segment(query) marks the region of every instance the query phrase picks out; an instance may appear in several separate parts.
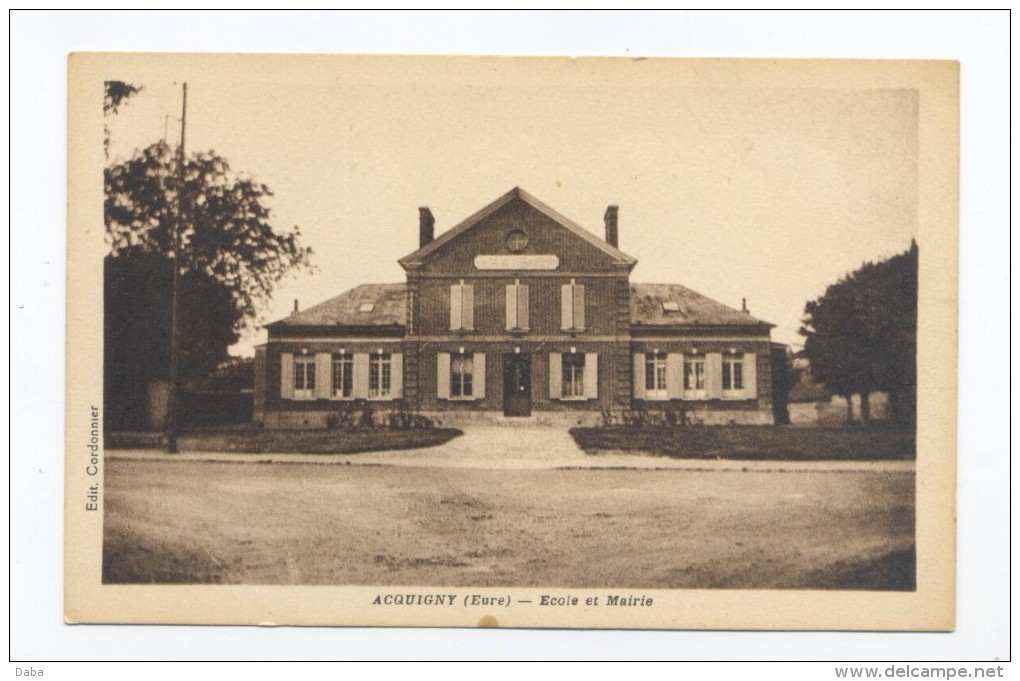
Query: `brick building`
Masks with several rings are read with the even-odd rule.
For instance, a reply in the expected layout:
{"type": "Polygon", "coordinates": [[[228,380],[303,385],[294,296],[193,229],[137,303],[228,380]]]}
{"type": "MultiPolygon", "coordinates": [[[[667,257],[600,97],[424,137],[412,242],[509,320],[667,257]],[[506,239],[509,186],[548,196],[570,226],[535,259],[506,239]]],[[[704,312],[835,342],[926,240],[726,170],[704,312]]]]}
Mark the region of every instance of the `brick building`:
{"type": "Polygon", "coordinates": [[[325,425],[330,414],[368,401],[376,410],[406,409],[439,416],[443,420],[526,418],[573,423],[598,421],[604,411],[681,409],[691,422],[761,424],[773,423],[770,324],[676,284],[640,284],[629,281],[636,259],[618,249],[617,206],[606,208],[604,241],[571,221],[517,187],[436,238],[431,210],[420,208],[419,249],[398,260],[406,273],[405,283],[366,284],[268,325],[268,342],[256,349],[255,420],[275,428],[325,425]]]}

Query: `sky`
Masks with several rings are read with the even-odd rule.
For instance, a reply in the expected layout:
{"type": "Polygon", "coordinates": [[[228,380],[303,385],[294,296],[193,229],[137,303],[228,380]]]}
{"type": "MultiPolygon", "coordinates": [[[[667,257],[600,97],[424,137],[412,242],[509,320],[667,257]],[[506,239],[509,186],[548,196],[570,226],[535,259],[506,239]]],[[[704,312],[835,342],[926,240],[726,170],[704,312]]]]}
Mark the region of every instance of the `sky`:
{"type": "MultiPolygon", "coordinates": [[[[257,178],[272,189],[273,224],[283,232],[299,226],[303,243],[313,249],[316,269],[281,281],[260,322],[286,317],[297,298],[303,309],[364,282],[402,282],[404,275],[396,260],[417,248],[418,206],[432,208],[437,236],[516,185],[601,237],[605,206],[619,204],[620,248],[639,260],[630,281],[678,283],[738,309],[745,297],[752,315],[778,325],[772,339],[797,345],[804,304],[862,263],[903,252],[916,235],[918,215],[918,91],[854,86],[834,80],[806,86],[764,73],[701,68],[676,60],[406,58],[220,61],[195,56],[185,64],[132,65],[111,76],[144,87],[110,123],[114,161],[164,136],[179,138],[180,82],[188,80],[187,149],[214,150],[229,160],[234,170],[257,178]]],[[[256,328],[230,350],[248,356],[266,333],[256,328]]]]}

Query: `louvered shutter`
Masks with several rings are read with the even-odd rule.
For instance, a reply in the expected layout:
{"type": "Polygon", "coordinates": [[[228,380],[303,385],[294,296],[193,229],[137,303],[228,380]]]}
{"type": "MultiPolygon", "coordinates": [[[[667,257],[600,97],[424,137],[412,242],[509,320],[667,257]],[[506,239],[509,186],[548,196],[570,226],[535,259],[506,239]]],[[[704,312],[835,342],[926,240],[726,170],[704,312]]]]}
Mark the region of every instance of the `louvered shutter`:
{"type": "Polygon", "coordinates": [[[529,289],[528,285],[519,285],[517,288],[517,319],[518,329],[527,330],[530,328],[529,309],[529,289]]]}
{"type": "Polygon", "coordinates": [[[667,355],[666,375],[667,385],[667,394],[670,399],[678,399],[683,397],[683,379],[684,359],[682,354],[678,353],[671,353],[667,355]]]}
{"type": "Polygon", "coordinates": [[[462,328],[466,330],[474,330],[474,297],[473,293],[474,289],[473,285],[462,285],[462,328]]]}
{"type": "Polygon", "coordinates": [[[320,399],[329,399],[332,394],[332,355],[329,353],[317,353],[315,357],[316,389],[316,397],[320,399]]]}
{"type": "Polygon", "coordinates": [[[563,394],[562,381],[562,354],[554,352],[549,354],[550,360],[549,366],[550,390],[550,399],[561,399],[563,394]]]}
{"type": "Polygon", "coordinates": [[[710,399],[717,399],[722,397],[722,355],[719,353],[710,353],[706,354],[705,371],[706,398],[710,399]]]}
{"type": "Polygon", "coordinates": [[[585,329],[585,289],[584,285],[574,285],[572,294],[573,302],[573,328],[580,330],[585,329]]]}
{"type": "Polygon", "coordinates": [[[474,367],[473,382],[473,397],[476,399],[485,399],[486,373],[485,353],[475,353],[473,356],[474,367]]]}
{"type": "Polygon", "coordinates": [[[506,313],[506,329],[511,330],[518,328],[518,287],[512,284],[506,286],[506,301],[505,305],[506,313]]]}
{"type": "Polygon", "coordinates": [[[645,355],[642,353],[635,353],[633,356],[633,397],[637,399],[645,399],[646,395],[645,374],[645,355]]]}
{"type": "Polygon", "coordinates": [[[294,361],[292,353],[281,353],[281,389],[280,393],[282,399],[293,399],[294,393],[294,361]]]}
{"type": "Polygon", "coordinates": [[[584,381],[584,394],[586,398],[593,399],[598,397],[598,353],[585,353],[585,363],[583,379],[584,381]]]}
{"type": "Polygon", "coordinates": [[[367,399],[369,394],[369,355],[364,353],[355,353],[353,363],[353,397],[356,399],[367,399]]]}
{"type": "Polygon", "coordinates": [[[437,396],[441,399],[450,399],[450,353],[438,353],[437,358],[437,396]]]}
{"type": "Polygon", "coordinates": [[[403,397],[403,366],[402,353],[393,353],[391,356],[391,396],[395,399],[403,397]]]}
{"type": "Polygon", "coordinates": [[[756,399],[758,395],[757,392],[756,378],[757,370],[755,353],[745,353],[743,363],[743,372],[744,394],[747,399],[756,399]]]}
{"type": "Polygon", "coordinates": [[[561,286],[561,329],[568,330],[573,328],[573,286],[570,284],[565,284],[561,286]]]}
{"type": "Polygon", "coordinates": [[[450,289],[450,330],[458,330],[462,328],[462,297],[461,292],[463,288],[459,285],[452,285],[450,289]]]}

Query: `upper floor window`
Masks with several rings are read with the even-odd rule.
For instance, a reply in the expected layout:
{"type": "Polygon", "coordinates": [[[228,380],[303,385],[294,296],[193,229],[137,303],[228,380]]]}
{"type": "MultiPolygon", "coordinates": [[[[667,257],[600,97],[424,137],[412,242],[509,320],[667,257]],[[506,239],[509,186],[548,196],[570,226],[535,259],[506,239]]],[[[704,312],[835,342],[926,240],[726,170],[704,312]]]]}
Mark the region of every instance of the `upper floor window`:
{"type": "Polygon", "coordinates": [[[335,398],[345,399],[353,397],[353,356],[346,354],[337,354],[332,356],[332,370],[331,395],[335,398]]]}
{"type": "Polygon", "coordinates": [[[316,377],[315,355],[307,355],[295,357],[294,362],[294,391],[293,395],[295,399],[315,399],[316,377]]]}
{"type": "Polygon", "coordinates": [[[369,398],[390,397],[392,390],[392,356],[388,353],[372,353],[369,357],[369,377],[368,394],[369,398]]]}
{"type": "Polygon", "coordinates": [[[515,279],[515,283],[506,286],[506,330],[529,330],[529,287],[515,279]]]}
{"type": "Polygon", "coordinates": [[[585,304],[584,285],[577,284],[575,279],[571,279],[570,283],[561,286],[561,329],[575,331],[585,330],[585,304]]]}
{"type": "Polygon", "coordinates": [[[668,396],[667,381],[667,354],[663,352],[657,353],[654,352],[645,354],[645,394],[647,398],[654,399],[666,399],[668,396]]]}
{"type": "Polygon", "coordinates": [[[472,285],[464,283],[463,279],[459,284],[451,285],[450,305],[450,330],[474,330],[474,294],[472,285]]]}
{"type": "Polygon", "coordinates": [[[724,354],[722,358],[722,385],[723,397],[739,397],[743,395],[744,387],[744,358],[742,354],[724,354]]]}

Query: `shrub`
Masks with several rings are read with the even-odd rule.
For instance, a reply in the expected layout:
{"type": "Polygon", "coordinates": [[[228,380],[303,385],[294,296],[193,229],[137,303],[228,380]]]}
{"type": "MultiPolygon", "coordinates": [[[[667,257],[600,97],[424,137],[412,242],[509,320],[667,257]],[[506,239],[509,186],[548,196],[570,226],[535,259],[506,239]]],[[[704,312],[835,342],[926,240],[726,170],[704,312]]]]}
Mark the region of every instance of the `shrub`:
{"type": "Polygon", "coordinates": [[[374,420],[374,410],[371,404],[366,402],[361,410],[360,419],[360,425],[364,428],[371,428],[375,425],[374,420]]]}

